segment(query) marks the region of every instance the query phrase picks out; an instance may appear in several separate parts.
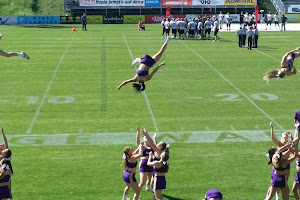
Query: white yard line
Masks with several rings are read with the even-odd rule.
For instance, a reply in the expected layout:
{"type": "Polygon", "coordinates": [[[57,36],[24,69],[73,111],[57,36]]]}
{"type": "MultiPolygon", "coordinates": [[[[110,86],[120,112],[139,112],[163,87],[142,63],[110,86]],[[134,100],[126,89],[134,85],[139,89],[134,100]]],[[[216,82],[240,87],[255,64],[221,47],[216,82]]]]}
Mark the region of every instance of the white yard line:
{"type": "MultiPolygon", "coordinates": [[[[152,119],[155,130],[155,131],[159,131],[156,121],[156,120],[152,111],[151,106],[149,100],[145,91],[143,93],[148,109],[150,115],[152,119]]],[[[122,35],[126,44],[128,50],[131,57],[132,62],[134,59],[134,58],[131,51],[127,41],[123,33],[122,35]]],[[[137,69],[135,65],[134,68],[135,66],[135,71],[137,71],[137,69]]]]}
{"type": "Polygon", "coordinates": [[[55,70],[51,80],[48,86],[40,103],[37,109],[33,119],[26,133],[26,134],[30,134],[39,114],[42,107],[46,98],[51,87],[58,71],[65,56],[68,51],[69,48],[73,40],[74,40],[75,34],[74,34],[71,40],[66,48],[66,49],[63,54],[55,70]]]}
{"type": "Polygon", "coordinates": [[[9,49],[9,48],[16,44],[28,35],[29,34],[26,34],[24,35],[12,44],[8,46],[8,47],[3,50],[5,51],[9,49]]]}
{"type": "Polygon", "coordinates": [[[271,117],[262,109],[254,102],[244,93],[230,81],[221,73],[207,61],[201,56],[196,52],[184,43],[181,41],[179,41],[180,43],[192,52],[202,60],[212,69],[222,78],[230,85],[235,89],[243,96],[257,109],[264,115],[281,129],[284,129],[280,124],[271,117]]]}

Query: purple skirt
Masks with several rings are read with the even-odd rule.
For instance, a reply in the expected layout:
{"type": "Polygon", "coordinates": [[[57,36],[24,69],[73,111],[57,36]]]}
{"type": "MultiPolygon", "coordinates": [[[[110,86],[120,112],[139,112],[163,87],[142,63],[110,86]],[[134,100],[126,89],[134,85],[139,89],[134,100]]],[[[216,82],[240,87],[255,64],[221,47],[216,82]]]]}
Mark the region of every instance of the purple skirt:
{"type": "Polygon", "coordinates": [[[144,64],[150,68],[155,64],[155,60],[150,56],[148,55],[144,55],[141,59],[140,63],[144,64]]]}
{"type": "Polygon", "coordinates": [[[10,197],[10,193],[9,188],[8,186],[4,186],[0,187],[0,199],[6,199],[10,197]]]}
{"type": "Polygon", "coordinates": [[[286,188],[286,176],[284,175],[278,175],[274,173],[271,186],[273,187],[282,188],[286,188]]]}
{"type": "Polygon", "coordinates": [[[135,173],[133,173],[129,171],[125,171],[123,174],[123,179],[125,183],[130,183],[137,182],[135,177],[135,173]]]}
{"type": "Polygon", "coordinates": [[[207,197],[210,198],[217,198],[222,199],[222,193],[216,189],[210,189],[206,194],[207,197]]]}
{"type": "Polygon", "coordinates": [[[299,184],[300,182],[300,172],[297,171],[295,181],[295,183],[299,184]]]}
{"type": "Polygon", "coordinates": [[[140,166],[140,173],[153,172],[153,167],[148,166],[147,164],[147,160],[142,160],[140,166]]]}
{"type": "Polygon", "coordinates": [[[154,181],[155,187],[154,185],[155,190],[159,190],[166,189],[166,181],[165,176],[155,176],[155,183],[154,181]]]}

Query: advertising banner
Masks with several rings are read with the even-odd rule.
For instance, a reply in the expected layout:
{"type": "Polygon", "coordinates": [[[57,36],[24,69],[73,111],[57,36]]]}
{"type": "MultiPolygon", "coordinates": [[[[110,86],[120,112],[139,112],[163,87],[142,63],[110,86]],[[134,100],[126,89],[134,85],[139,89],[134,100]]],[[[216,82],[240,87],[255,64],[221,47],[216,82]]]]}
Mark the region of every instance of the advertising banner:
{"type": "Polygon", "coordinates": [[[140,7],[141,6],[145,6],[145,4],[144,0],[80,0],[80,6],[91,6],[106,7],[110,7],[108,6],[115,7],[122,6],[127,7],[136,6],[140,7]]]}
{"type": "Polygon", "coordinates": [[[103,16],[101,15],[87,15],[87,24],[103,24],[103,16]]]}
{"type": "Polygon", "coordinates": [[[145,0],[145,6],[153,7],[158,6],[162,5],[161,4],[161,1],[159,0],[145,0]]]}
{"type": "Polygon", "coordinates": [[[255,6],[256,4],[256,0],[224,0],[224,5],[227,6],[243,5],[251,5],[255,6]]]}
{"type": "Polygon", "coordinates": [[[103,16],[103,24],[123,24],[123,16],[119,16],[111,17],[103,16]]]}
{"type": "Polygon", "coordinates": [[[179,7],[184,6],[191,6],[193,5],[193,1],[192,3],[193,0],[161,0],[162,7],[163,6],[181,6],[179,7]]]}
{"type": "Polygon", "coordinates": [[[80,0],[79,5],[82,6],[95,6],[96,4],[96,0],[80,0]]]}
{"type": "Polygon", "coordinates": [[[300,5],[288,5],[288,13],[295,13],[300,14],[300,5]]]}
{"type": "Polygon", "coordinates": [[[123,20],[124,24],[136,24],[141,21],[144,23],[145,23],[145,16],[143,15],[124,15],[123,18],[124,16],[123,20]]]}
{"type": "MultiPolygon", "coordinates": [[[[146,15],[145,18],[145,23],[161,23],[162,20],[165,19],[165,15],[146,15]]],[[[185,15],[171,15],[171,17],[176,19],[177,18],[184,18],[187,16],[185,15]]]]}
{"type": "Polygon", "coordinates": [[[0,25],[12,25],[12,24],[16,25],[17,23],[17,18],[16,16],[12,17],[8,16],[0,16],[0,25]]]}
{"type": "Polygon", "coordinates": [[[23,16],[21,17],[17,17],[17,23],[20,24],[60,24],[60,16],[27,16],[23,16]]]}
{"type": "Polygon", "coordinates": [[[193,0],[193,6],[208,5],[224,5],[224,0],[193,0]]]}

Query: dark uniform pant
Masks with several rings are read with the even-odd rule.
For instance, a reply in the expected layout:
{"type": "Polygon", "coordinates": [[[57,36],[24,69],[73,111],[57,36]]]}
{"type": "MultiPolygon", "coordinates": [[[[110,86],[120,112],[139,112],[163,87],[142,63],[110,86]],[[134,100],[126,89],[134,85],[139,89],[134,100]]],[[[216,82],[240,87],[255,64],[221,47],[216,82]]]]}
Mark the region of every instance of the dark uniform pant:
{"type": "Polygon", "coordinates": [[[253,48],[257,48],[258,39],[258,35],[255,35],[254,37],[253,44],[253,48]]]}
{"type": "Polygon", "coordinates": [[[245,45],[246,41],[246,35],[242,35],[242,45],[245,45]]]}
{"type": "Polygon", "coordinates": [[[242,47],[243,45],[243,35],[239,34],[239,47],[242,47]]]}
{"type": "Polygon", "coordinates": [[[248,49],[252,49],[252,38],[253,40],[252,36],[249,36],[248,39],[248,49]]]}

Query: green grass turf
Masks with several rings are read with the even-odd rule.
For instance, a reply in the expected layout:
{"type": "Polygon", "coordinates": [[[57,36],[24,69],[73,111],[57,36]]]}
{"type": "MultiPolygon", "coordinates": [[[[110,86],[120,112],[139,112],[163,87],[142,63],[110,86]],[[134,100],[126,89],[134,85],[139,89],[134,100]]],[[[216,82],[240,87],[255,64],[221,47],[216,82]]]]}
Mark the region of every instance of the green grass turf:
{"type": "MultiPolygon", "coordinates": [[[[0,123],[7,132],[13,153],[13,163],[15,175],[11,178],[14,199],[121,199],[125,185],[122,179],[121,157],[124,146],[133,144],[111,145],[92,145],[88,142],[79,140],[70,136],[67,145],[59,146],[53,140],[53,146],[42,145],[42,137],[48,135],[56,137],[68,134],[79,133],[83,136],[93,133],[110,133],[112,137],[121,132],[134,134],[135,125],[144,126],[151,134],[156,130],[143,95],[134,94],[130,85],[125,86],[120,92],[116,88],[122,81],[132,77],[135,72],[131,65],[131,57],[125,42],[125,38],[134,57],[140,57],[146,54],[154,55],[165,41],[160,38],[161,31],[159,25],[146,25],[147,31],[142,32],[136,31],[136,25],[88,25],[88,32],[82,32],[79,25],[75,33],[71,32],[73,26],[2,26],[1,32],[6,36],[0,41],[1,49],[8,51],[25,51],[31,56],[31,60],[0,57],[1,100],[8,100],[0,103],[0,123]],[[10,137],[19,135],[33,136],[27,140],[36,140],[37,146],[26,145],[22,146],[10,137]],[[66,95],[70,101],[64,103],[66,95]]],[[[238,48],[236,33],[219,33],[221,42],[191,40],[171,41],[160,62],[167,62],[147,85],[146,93],[158,128],[158,133],[170,132],[248,130],[268,130],[270,119],[250,103],[248,99],[238,92],[236,87],[281,126],[275,125],[275,129],[293,129],[293,113],[300,108],[299,103],[300,92],[297,88],[299,81],[298,75],[278,81],[272,80],[268,86],[262,79],[265,72],[272,68],[278,68],[283,54],[299,45],[299,32],[260,32],[259,49],[250,51],[238,48]],[[261,100],[253,99],[252,94],[271,94],[277,96],[278,100],[261,100]],[[223,101],[229,94],[238,95],[239,101],[223,101]],[[186,97],[202,97],[202,99],[190,99],[186,97]],[[224,78],[230,81],[235,87],[227,83],[224,78]],[[220,77],[213,68],[225,77],[220,77]]],[[[167,176],[167,189],[164,194],[173,198],[186,199],[201,199],[209,188],[219,188],[227,199],[263,199],[270,184],[271,167],[266,166],[267,159],[264,155],[272,142],[254,142],[183,143],[178,140],[171,147],[170,170],[167,176]]],[[[295,176],[295,164],[293,162],[289,183],[290,187],[295,176]]],[[[139,199],[151,199],[151,194],[143,191],[139,199]]],[[[299,66],[297,59],[294,66],[299,66]]]]}

